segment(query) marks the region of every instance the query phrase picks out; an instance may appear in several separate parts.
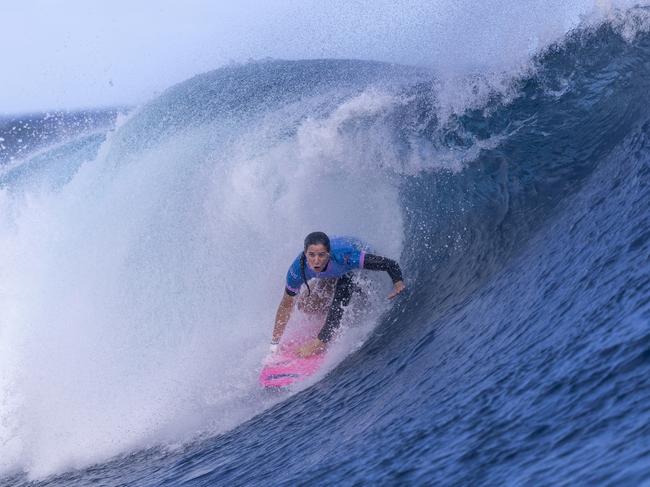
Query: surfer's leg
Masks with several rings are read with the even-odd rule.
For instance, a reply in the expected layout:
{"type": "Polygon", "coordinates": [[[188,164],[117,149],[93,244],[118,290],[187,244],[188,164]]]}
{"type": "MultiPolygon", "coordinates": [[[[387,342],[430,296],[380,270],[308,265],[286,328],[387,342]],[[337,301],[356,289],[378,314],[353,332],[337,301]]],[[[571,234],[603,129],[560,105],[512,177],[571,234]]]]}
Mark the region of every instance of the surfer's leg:
{"type": "Polygon", "coordinates": [[[318,338],[323,342],[329,342],[333,334],[339,326],[343,313],[343,307],[349,304],[354,289],[354,285],[351,274],[347,274],[337,279],[333,300],[330,306],[324,326],[319,333],[318,338]]]}

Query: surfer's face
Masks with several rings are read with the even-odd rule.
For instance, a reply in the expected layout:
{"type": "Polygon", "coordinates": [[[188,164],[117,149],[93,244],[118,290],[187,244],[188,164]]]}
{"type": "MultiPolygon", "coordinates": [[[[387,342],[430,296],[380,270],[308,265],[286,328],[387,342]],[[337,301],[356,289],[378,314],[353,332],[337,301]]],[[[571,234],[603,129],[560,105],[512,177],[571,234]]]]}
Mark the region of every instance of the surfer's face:
{"type": "Polygon", "coordinates": [[[305,252],[306,259],[309,266],[312,269],[316,272],[322,272],[325,268],[329,260],[329,254],[325,245],[321,244],[313,244],[308,246],[307,250],[305,252]]]}

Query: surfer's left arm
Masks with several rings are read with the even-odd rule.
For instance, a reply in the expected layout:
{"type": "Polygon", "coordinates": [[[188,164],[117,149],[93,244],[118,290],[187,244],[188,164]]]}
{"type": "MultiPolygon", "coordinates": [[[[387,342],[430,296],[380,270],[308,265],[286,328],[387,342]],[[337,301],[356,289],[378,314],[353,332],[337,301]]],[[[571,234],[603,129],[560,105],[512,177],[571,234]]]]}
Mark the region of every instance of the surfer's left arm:
{"type": "Polygon", "coordinates": [[[364,256],[362,269],[385,271],[389,274],[394,286],[393,290],[387,298],[392,299],[403,291],[404,291],[406,287],[404,283],[400,266],[397,262],[389,258],[368,253],[364,256]]]}

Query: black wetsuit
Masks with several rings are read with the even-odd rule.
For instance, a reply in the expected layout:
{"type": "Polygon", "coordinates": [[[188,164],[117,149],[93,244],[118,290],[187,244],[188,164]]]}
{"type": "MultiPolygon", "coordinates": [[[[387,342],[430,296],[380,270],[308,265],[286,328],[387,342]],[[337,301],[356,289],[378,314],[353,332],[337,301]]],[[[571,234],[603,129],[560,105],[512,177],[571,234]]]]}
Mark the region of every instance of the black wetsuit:
{"type": "MultiPolygon", "coordinates": [[[[350,272],[337,279],[333,300],[327,315],[324,325],[318,335],[319,340],[323,342],[329,342],[333,336],[334,332],[338,329],[343,315],[344,307],[348,305],[356,287],[353,281],[353,273],[350,272]]],[[[386,271],[394,283],[403,280],[401,270],[397,262],[388,258],[371,254],[365,254],[365,259],[363,265],[363,269],[382,271],[386,271]]]]}

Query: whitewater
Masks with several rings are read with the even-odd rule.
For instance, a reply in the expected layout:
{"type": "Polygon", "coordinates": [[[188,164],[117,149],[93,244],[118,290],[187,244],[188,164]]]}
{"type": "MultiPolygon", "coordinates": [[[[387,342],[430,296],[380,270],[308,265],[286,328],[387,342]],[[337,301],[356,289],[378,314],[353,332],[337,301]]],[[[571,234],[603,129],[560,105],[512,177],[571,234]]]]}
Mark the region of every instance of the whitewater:
{"type": "MultiPolygon", "coordinates": [[[[546,22],[526,44],[509,45],[487,66],[475,71],[359,59],[266,60],[232,64],[186,79],[140,107],[0,119],[0,485],[519,485],[642,485],[650,480],[650,13],[645,7],[600,2],[595,9],[546,22]],[[408,290],[392,304],[384,299],[392,285],[385,275],[365,275],[372,308],[361,315],[349,313],[319,375],[290,391],[271,395],[259,389],[257,378],[266,353],[287,270],[307,233],[317,230],[363,238],[379,253],[400,260],[408,290]]],[[[453,29],[448,42],[464,42],[453,29]]]]}

